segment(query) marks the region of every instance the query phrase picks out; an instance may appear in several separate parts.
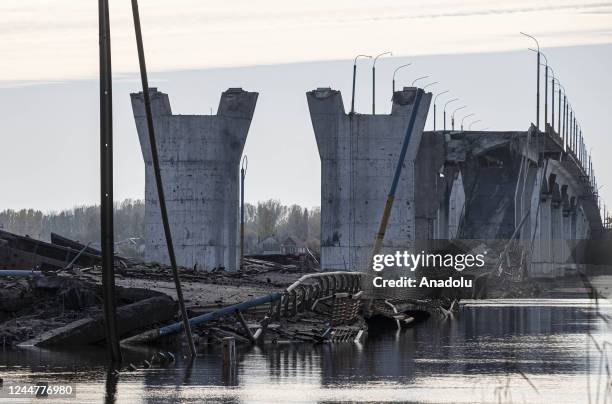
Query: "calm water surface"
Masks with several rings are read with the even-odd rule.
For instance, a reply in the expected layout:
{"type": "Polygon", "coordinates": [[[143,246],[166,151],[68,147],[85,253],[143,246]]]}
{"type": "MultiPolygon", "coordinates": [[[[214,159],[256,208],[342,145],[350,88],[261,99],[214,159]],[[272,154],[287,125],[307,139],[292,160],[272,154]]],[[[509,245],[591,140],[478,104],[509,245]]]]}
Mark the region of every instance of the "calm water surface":
{"type": "MultiPolygon", "coordinates": [[[[249,348],[239,351],[239,362],[234,375],[223,369],[220,351],[216,348],[205,349],[192,366],[179,358],[175,366],[126,372],[114,377],[105,370],[105,351],[65,352],[41,350],[0,352],[0,374],[5,383],[46,381],[76,383],[76,398],[70,402],[87,403],[156,403],[171,402],[272,403],[393,402],[436,403],[522,402],[563,403],[587,403],[590,391],[592,403],[612,402],[610,391],[605,398],[605,384],[611,384],[596,345],[612,339],[606,317],[612,313],[610,301],[599,301],[597,309],[591,300],[519,300],[465,301],[458,319],[441,324],[431,321],[409,330],[370,338],[361,344],[309,345],[282,345],[249,348]]],[[[150,357],[154,351],[137,349],[126,352],[127,360],[137,364],[150,357]]],[[[54,402],[47,399],[34,402],[54,402]]]]}

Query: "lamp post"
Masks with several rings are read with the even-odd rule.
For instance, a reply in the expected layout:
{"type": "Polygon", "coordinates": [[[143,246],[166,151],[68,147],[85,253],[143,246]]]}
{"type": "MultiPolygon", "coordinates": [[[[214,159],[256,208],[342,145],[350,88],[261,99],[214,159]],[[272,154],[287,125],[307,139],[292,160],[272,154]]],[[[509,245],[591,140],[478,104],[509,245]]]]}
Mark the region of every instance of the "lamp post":
{"type": "Polygon", "coordinates": [[[555,84],[556,78],[554,72],[554,70],[550,67],[548,67],[552,75],[551,86],[552,86],[551,91],[551,126],[553,130],[554,133],[555,130],[554,126],[555,124],[555,84]]]}
{"type": "Polygon", "coordinates": [[[419,77],[412,81],[411,85],[413,88],[414,86],[417,81],[427,78],[431,77],[428,75],[426,76],[419,77]]]}
{"type": "Polygon", "coordinates": [[[445,103],[443,111],[443,119],[444,117],[443,126],[443,130],[446,131],[446,109],[447,105],[451,103],[459,100],[459,98],[453,98],[445,103]]]}
{"type": "Polygon", "coordinates": [[[478,119],[480,120],[476,120],[470,123],[468,127],[468,130],[472,131],[471,130],[473,125],[477,123],[482,122],[482,120],[478,119]]]}
{"type": "Polygon", "coordinates": [[[433,124],[434,128],[434,132],[436,129],[436,101],[439,96],[445,94],[449,92],[449,90],[445,90],[445,91],[438,93],[434,98],[433,106],[434,106],[434,120],[433,124]]]}
{"type": "Polygon", "coordinates": [[[564,93],[564,113],[563,124],[564,128],[563,128],[566,140],[566,146],[568,152],[571,148],[571,143],[569,133],[569,103],[567,99],[567,95],[568,94],[564,93]]]}
{"type": "Polygon", "coordinates": [[[540,47],[538,42],[536,38],[530,35],[520,31],[521,34],[534,40],[537,46],[537,80],[536,103],[536,127],[539,133],[540,111],[540,55],[540,47]]]}
{"type": "Polygon", "coordinates": [[[455,114],[456,112],[463,109],[467,107],[467,105],[463,105],[463,106],[456,108],[453,112],[451,118],[451,130],[453,130],[454,132],[455,114]]]}
{"type": "Polygon", "coordinates": [[[392,84],[392,95],[395,91],[395,82],[396,84],[395,77],[397,72],[402,68],[410,66],[413,63],[407,63],[396,68],[393,73],[392,84]]]}
{"type": "MultiPolygon", "coordinates": [[[[544,59],[545,60],[545,64],[539,64],[544,67],[545,67],[545,87],[544,110],[544,131],[546,131],[546,127],[548,116],[548,68],[549,70],[547,58],[544,53],[539,51],[539,48],[537,51],[534,49],[530,48],[528,49],[534,52],[539,52],[544,59]]],[[[539,69],[538,71],[538,78],[539,76],[539,69]]]]}
{"type": "Polygon", "coordinates": [[[465,130],[464,129],[464,122],[466,118],[470,117],[475,115],[475,113],[470,113],[472,114],[469,114],[463,117],[461,121],[461,131],[465,130]]]}
{"type": "Polygon", "coordinates": [[[574,135],[574,111],[570,106],[569,125],[569,135],[571,142],[572,146],[571,146],[570,150],[574,152],[576,151],[576,147],[574,135]]]}
{"type": "Polygon", "coordinates": [[[557,129],[559,134],[563,139],[563,136],[561,124],[562,115],[561,111],[562,105],[562,88],[564,92],[564,89],[563,87],[557,78],[556,80],[559,87],[558,94],[559,92],[558,99],[558,114],[557,121],[558,119],[557,129]]]}
{"type": "Polygon", "coordinates": [[[245,180],[248,163],[247,155],[244,155],[241,164],[241,181],[240,204],[241,202],[240,211],[240,218],[241,222],[240,227],[240,269],[243,270],[245,269],[244,262],[244,253],[245,219],[245,206],[244,202],[245,186],[245,180]]]}
{"type": "Polygon", "coordinates": [[[357,67],[356,62],[357,64],[357,59],[361,57],[366,58],[372,58],[372,56],[368,55],[357,55],[354,59],[353,69],[352,88],[351,109],[351,114],[354,114],[355,110],[354,111],[355,96],[356,76],[356,71],[357,67]]]}
{"type": "Polygon", "coordinates": [[[432,82],[427,84],[422,87],[422,88],[424,91],[427,87],[432,86],[438,84],[438,82],[436,81],[434,82],[432,82]]]}
{"type": "Polygon", "coordinates": [[[375,112],[375,67],[377,59],[382,56],[387,55],[392,55],[392,52],[383,52],[375,57],[373,61],[372,70],[372,113],[374,116],[375,112]]]}

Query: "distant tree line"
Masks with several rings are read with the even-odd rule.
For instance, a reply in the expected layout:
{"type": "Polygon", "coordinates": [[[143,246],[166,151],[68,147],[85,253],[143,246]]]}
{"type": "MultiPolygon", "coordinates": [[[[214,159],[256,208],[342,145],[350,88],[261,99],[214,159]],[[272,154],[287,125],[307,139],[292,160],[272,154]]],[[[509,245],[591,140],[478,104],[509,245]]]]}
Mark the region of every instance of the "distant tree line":
{"type": "Polygon", "coordinates": [[[279,200],[270,199],[266,201],[259,201],[257,205],[245,204],[245,247],[247,252],[254,253],[262,252],[261,242],[267,238],[272,237],[281,243],[289,236],[297,242],[316,251],[320,250],[320,207],[309,209],[297,205],[283,206],[279,200]]]}
{"type": "MultiPolygon", "coordinates": [[[[307,209],[297,205],[284,206],[277,200],[267,200],[255,204],[245,204],[245,248],[250,253],[258,253],[260,241],[273,236],[280,242],[289,237],[315,250],[319,250],[320,220],[320,208],[307,209]]],[[[42,240],[49,241],[51,232],[85,243],[99,244],[100,232],[100,213],[98,205],[90,205],[57,212],[44,213],[38,210],[30,209],[0,211],[0,229],[42,240]]],[[[144,222],[145,206],[142,200],[127,199],[115,204],[115,241],[120,242],[132,239],[144,239],[144,222]]],[[[119,252],[131,255],[139,255],[143,252],[130,242],[120,244],[119,252]]]]}
{"type": "MultiPolygon", "coordinates": [[[[91,205],[89,206],[78,206],[71,209],[58,212],[44,213],[38,210],[28,209],[16,210],[8,209],[0,212],[0,227],[7,231],[45,241],[50,241],[50,234],[53,232],[85,244],[92,243],[94,247],[100,243],[100,214],[99,205],[91,205]]],[[[144,201],[127,199],[114,205],[114,220],[115,240],[119,244],[117,249],[120,254],[135,256],[141,255],[142,252],[138,242],[131,242],[130,239],[142,239],[144,232],[144,201]]]]}

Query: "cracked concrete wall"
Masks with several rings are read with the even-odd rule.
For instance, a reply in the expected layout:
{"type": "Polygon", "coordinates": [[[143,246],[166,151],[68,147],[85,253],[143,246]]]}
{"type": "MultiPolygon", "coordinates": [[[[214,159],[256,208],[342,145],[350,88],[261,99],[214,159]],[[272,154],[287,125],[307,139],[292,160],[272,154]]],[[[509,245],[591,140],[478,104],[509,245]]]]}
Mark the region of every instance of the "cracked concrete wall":
{"type": "MultiPolygon", "coordinates": [[[[237,245],[239,214],[239,164],[258,96],[256,92],[247,92],[240,89],[229,89],[222,94],[216,115],[172,115],[168,95],[151,88],[151,103],[163,184],[171,229],[178,265],[206,270],[222,267],[231,271],[236,270],[239,257],[237,245]]],[[[145,259],[150,262],[169,263],[166,244],[158,201],[157,192],[151,157],[143,94],[131,94],[132,105],[145,165],[145,259]]]]}
{"type": "MultiPolygon", "coordinates": [[[[405,88],[394,93],[391,115],[366,115],[345,113],[341,92],[327,88],[322,88],[306,93],[313,127],[321,160],[321,265],[324,270],[366,271],[374,238],[377,231],[394,172],[416,98],[417,88],[405,88]]],[[[415,160],[420,144],[432,94],[424,92],[416,114],[415,122],[384,242],[383,252],[401,250],[413,245],[415,238],[415,160]]]]}

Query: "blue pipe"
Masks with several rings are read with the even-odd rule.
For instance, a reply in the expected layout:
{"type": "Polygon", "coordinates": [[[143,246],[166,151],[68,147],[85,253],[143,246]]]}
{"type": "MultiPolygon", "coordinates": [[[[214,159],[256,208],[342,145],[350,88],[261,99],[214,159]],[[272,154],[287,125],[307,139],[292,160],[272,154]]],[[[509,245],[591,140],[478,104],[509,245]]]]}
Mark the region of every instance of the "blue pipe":
{"type": "MultiPolygon", "coordinates": [[[[282,295],[281,293],[276,292],[271,294],[251,300],[230,306],[205,314],[189,319],[189,325],[194,326],[207,321],[212,321],[224,316],[233,314],[237,311],[245,310],[252,307],[275,301],[280,300],[282,295]]],[[[183,330],[183,322],[178,322],[176,323],[162,327],[158,331],[158,337],[177,333],[183,330]]]]}
{"type": "Polygon", "coordinates": [[[15,277],[23,277],[36,276],[40,276],[41,272],[39,271],[27,270],[0,270],[0,277],[6,277],[10,276],[15,277]]]}
{"type": "Polygon", "coordinates": [[[397,166],[395,171],[393,180],[390,191],[388,195],[390,197],[394,197],[396,192],[396,188],[397,188],[405,158],[412,134],[416,119],[417,114],[420,106],[420,103],[424,90],[417,88],[415,102],[413,107],[405,137],[400,154],[397,166]]]}

